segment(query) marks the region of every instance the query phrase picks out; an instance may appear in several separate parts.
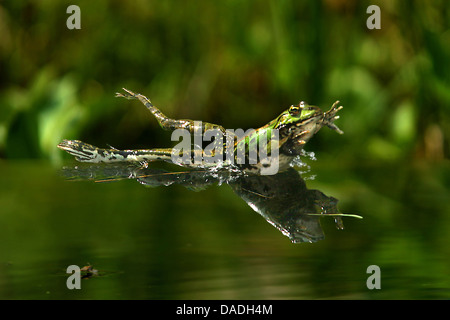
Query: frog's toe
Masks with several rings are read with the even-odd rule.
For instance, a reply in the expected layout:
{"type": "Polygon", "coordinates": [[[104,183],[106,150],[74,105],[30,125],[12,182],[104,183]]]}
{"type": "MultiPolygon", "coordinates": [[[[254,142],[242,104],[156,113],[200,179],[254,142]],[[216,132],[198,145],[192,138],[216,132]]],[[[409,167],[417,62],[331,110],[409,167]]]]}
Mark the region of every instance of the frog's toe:
{"type": "Polygon", "coordinates": [[[335,102],[334,102],[331,108],[331,110],[335,108],[336,106],[337,105],[338,105],[340,101],[338,100],[335,102]]]}
{"type": "Polygon", "coordinates": [[[118,93],[117,91],[116,96],[117,97],[122,97],[128,99],[134,99],[136,98],[136,94],[130,90],[129,90],[125,88],[121,88],[126,92],[124,93],[118,93]]]}
{"type": "Polygon", "coordinates": [[[337,106],[339,103],[339,101],[336,101],[332,106],[326,113],[325,111],[325,116],[329,119],[330,119],[336,115],[337,113],[338,112],[343,109],[343,106],[341,106],[337,107],[337,106]]]}
{"type": "Polygon", "coordinates": [[[326,125],[331,129],[339,133],[340,134],[344,134],[344,133],[337,125],[332,122],[326,122],[326,125]]]}
{"type": "Polygon", "coordinates": [[[74,156],[77,161],[84,162],[97,162],[98,158],[98,151],[96,147],[78,140],[63,140],[57,147],[63,150],[74,156]]]}

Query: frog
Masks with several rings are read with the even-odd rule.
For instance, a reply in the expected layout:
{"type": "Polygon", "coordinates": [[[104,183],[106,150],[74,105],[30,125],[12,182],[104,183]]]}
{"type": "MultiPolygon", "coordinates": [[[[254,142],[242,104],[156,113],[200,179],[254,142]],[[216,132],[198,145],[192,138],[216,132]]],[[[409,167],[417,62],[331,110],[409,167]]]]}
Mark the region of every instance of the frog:
{"type": "Polygon", "coordinates": [[[219,147],[207,151],[201,148],[192,148],[188,151],[174,148],[163,148],[128,150],[121,150],[114,148],[100,148],[82,141],[64,139],[57,147],[74,156],[77,161],[94,163],[131,162],[146,166],[151,162],[158,161],[164,161],[192,169],[217,168],[233,168],[247,173],[260,174],[276,161],[276,170],[273,174],[284,171],[290,168],[294,160],[302,154],[304,146],[324,125],[342,135],[342,130],[333,122],[340,117],[336,114],[344,107],[338,106],[339,101],[334,102],[329,110],[324,113],[321,108],[302,101],[296,105],[292,105],[267,124],[257,129],[251,129],[241,136],[236,136],[233,131],[227,130],[222,126],[217,124],[187,119],[173,119],[166,116],[145,95],[123,88],[124,93],[116,93],[116,97],[124,98],[129,100],[137,99],[152,113],[162,129],[171,131],[184,130],[192,135],[197,134],[205,135],[208,131],[212,131],[222,136],[226,142],[221,145],[219,139],[219,147]],[[271,163],[266,162],[267,158],[261,157],[261,150],[256,147],[262,143],[266,147],[265,154],[276,155],[270,158],[271,163]],[[257,159],[249,159],[249,150],[257,150],[257,159]],[[238,159],[239,150],[244,150],[244,159],[238,159]],[[178,161],[186,154],[189,161],[178,161]],[[205,161],[193,161],[199,158],[205,161]]]}

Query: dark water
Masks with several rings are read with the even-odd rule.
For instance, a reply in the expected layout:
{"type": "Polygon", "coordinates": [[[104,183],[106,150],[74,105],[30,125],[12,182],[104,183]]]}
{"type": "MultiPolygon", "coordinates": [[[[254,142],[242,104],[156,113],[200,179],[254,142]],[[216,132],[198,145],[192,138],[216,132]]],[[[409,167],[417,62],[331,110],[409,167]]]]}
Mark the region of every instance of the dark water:
{"type": "Polygon", "coordinates": [[[431,165],[427,164],[391,165],[378,166],[354,164],[328,165],[316,162],[306,178],[315,175],[315,179],[305,180],[307,186],[339,199],[338,207],[341,212],[359,214],[365,219],[343,218],[345,230],[337,230],[333,217],[320,218],[325,239],[312,243],[294,243],[254,211],[225,184],[195,192],[178,185],[150,188],[131,180],[103,183],[88,181],[67,181],[58,174],[58,167],[30,162],[0,162],[0,299],[315,299],[319,298],[342,299],[450,299],[450,231],[449,164],[431,165]],[[98,271],[98,275],[81,281],[81,290],[69,290],[66,285],[68,265],[85,266],[89,264],[98,271]],[[366,269],[371,265],[379,265],[381,289],[368,290],[366,283],[369,276],[366,269]]]}

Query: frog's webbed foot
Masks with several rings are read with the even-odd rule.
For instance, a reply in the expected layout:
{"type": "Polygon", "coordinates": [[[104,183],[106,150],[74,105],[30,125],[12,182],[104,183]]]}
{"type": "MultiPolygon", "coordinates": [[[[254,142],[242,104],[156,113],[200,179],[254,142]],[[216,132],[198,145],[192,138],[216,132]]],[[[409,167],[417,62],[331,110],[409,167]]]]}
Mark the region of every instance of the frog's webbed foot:
{"type": "Polygon", "coordinates": [[[343,134],[344,132],[335,124],[334,123],[335,120],[339,119],[339,116],[335,114],[342,109],[343,109],[343,106],[336,107],[339,103],[339,101],[336,101],[332,106],[329,111],[325,112],[324,114],[323,123],[331,129],[339,133],[339,134],[343,134]]]}
{"type": "Polygon", "coordinates": [[[142,95],[138,93],[135,93],[132,91],[128,89],[124,88],[122,88],[125,92],[126,93],[121,93],[117,92],[116,95],[116,97],[123,97],[127,99],[137,99],[137,96],[142,95]]]}
{"type": "Polygon", "coordinates": [[[122,88],[125,92],[126,93],[121,93],[117,92],[116,95],[116,97],[122,97],[130,100],[133,99],[137,99],[137,94],[136,94],[130,90],[123,88],[122,88]]]}
{"type": "Polygon", "coordinates": [[[74,156],[77,161],[84,162],[100,162],[101,160],[99,154],[100,149],[92,145],[83,142],[78,140],[63,140],[57,147],[65,151],[74,156]]]}

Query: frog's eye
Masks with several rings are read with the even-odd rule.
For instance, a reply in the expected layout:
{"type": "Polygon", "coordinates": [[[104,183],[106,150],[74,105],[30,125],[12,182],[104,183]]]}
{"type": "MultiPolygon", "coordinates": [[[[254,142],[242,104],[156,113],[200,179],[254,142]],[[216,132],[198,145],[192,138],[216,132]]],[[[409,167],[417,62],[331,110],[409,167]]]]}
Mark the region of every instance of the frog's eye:
{"type": "Polygon", "coordinates": [[[296,106],[292,105],[289,109],[289,112],[291,116],[297,116],[299,115],[301,111],[301,107],[300,106],[296,106]]]}
{"type": "Polygon", "coordinates": [[[302,100],[299,104],[300,109],[301,108],[305,107],[306,103],[303,101],[302,100]]]}

